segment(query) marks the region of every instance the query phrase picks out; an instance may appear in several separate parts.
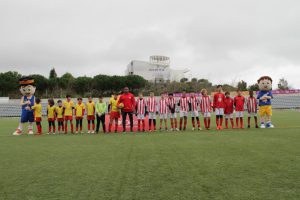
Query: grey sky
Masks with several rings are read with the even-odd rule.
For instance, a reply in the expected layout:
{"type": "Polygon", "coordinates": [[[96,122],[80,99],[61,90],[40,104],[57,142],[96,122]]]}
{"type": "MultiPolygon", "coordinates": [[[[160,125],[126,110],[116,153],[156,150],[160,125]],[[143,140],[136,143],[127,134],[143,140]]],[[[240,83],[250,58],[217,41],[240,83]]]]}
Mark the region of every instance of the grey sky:
{"type": "Polygon", "coordinates": [[[122,75],[129,60],[148,60],[150,55],[162,54],[171,57],[171,64],[173,68],[190,68],[194,76],[198,78],[207,78],[216,83],[233,83],[242,79],[253,85],[260,75],[271,75],[276,85],[280,77],[285,77],[294,88],[300,88],[300,11],[300,1],[294,0],[221,0],[217,1],[197,0],[167,0],[81,0],[0,0],[0,71],[16,70],[24,74],[39,73],[47,76],[50,69],[55,66],[59,76],[68,71],[76,76],[85,75],[91,76],[101,73],[122,75]]]}

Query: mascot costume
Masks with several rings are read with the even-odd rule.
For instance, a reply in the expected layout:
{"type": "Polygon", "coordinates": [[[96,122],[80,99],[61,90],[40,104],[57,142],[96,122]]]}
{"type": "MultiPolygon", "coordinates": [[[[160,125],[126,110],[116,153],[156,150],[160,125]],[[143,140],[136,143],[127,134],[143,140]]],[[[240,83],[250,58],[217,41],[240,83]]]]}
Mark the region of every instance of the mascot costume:
{"type": "Polygon", "coordinates": [[[274,128],[274,127],[271,122],[272,111],[271,100],[273,98],[272,91],[272,78],[268,76],[263,76],[259,78],[257,82],[258,82],[259,90],[260,90],[258,93],[257,98],[259,101],[259,112],[261,123],[261,128],[274,128]]]}
{"type": "Polygon", "coordinates": [[[20,90],[21,94],[23,95],[21,98],[21,104],[20,102],[21,108],[21,117],[19,125],[17,129],[13,134],[14,135],[21,135],[23,131],[23,125],[28,122],[28,134],[33,134],[34,113],[34,112],[31,108],[35,103],[35,99],[34,95],[36,88],[34,85],[34,79],[30,77],[24,77],[19,80],[20,90]]]}

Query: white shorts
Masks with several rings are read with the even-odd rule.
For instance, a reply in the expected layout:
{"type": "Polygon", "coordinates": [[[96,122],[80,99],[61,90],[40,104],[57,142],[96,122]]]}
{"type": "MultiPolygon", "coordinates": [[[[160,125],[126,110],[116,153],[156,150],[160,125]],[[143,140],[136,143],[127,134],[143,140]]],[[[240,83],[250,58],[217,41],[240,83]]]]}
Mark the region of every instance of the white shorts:
{"type": "Polygon", "coordinates": [[[244,111],[235,111],[235,116],[238,118],[244,117],[244,111]]]}
{"type": "Polygon", "coordinates": [[[205,112],[201,114],[203,115],[203,117],[207,118],[211,117],[211,113],[209,112],[205,112]]]}
{"type": "Polygon", "coordinates": [[[173,119],[178,117],[176,115],[178,114],[174,113],[169,113],[168,116],[169,114],[169,118],[173,119]]]}
{"type": "Polygon", "coordinates": [[[167,119],[168,118],[168,114],[166,113],[161,113],[160,115],[160,119],[167,119]]]}
{"type": "Polygon", "coordinates": [[[215,110],[215,114],[218,115],[224,115],[224,108],[216,108],[215,110]]]}
{"type": "Polygon", "coordinates": [[[138,120],[142,120],[145,119],[145,115],[143,114],[138,114],[137,117],[138,120]]]}
{"type": "Polygon", "coordinates": [[[190,111],[190,116],[193,117],[199,117],[199,112],[197,111],[190,111]]]}
{"type": "Polygon", "coordinates": [[[225,114],[225,118],[228,119],[233,119],[233,114],[225,114]]]}
{"type": "Polygon", "coordinates": [[[250,112],[249,114],[248,112],[248,117],[256,117],[257,116],[257,112],[250,112]]]}
{"type": "Polygon", "coordinates": [[[180,111],[180,118],[184,117],[188,117],[188,111],[180,111]]]}
{"type": "Polygon", "coordinates": [[[149,112],[148,115],[148,119],[156,119],[156,112],[149,112]]]}

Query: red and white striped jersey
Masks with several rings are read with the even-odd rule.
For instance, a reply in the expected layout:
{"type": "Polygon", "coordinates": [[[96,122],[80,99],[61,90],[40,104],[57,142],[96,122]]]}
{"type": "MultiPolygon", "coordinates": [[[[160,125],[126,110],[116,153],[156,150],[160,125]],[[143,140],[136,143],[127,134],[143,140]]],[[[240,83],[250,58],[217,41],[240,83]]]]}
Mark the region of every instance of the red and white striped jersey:
{"type": "Polygon", "coordinates": [[[155,97],[148,97],[147,102],[147,111],[150,112],[156,112],[157,110],[157,102],[155,97]]]}
{"type": "Polygon", "coordinates": [[[166,99],[160,99],[159,102],[159,113],[162,114],[167,114],[168,112],[168,100],[166,99]]]}
{"type": "Polygon", "coordinates": [[[187,97],[181,97],[179,101],[180,109],[180,111],[188,111],[189,109],[189,104],[188,106],[189,100],[189,98],[187,97]]]}
{"type": "Polygon", "coordinates": [[[146,110],[145,111],[146,103],[146,102],[143,97],[142,99],[140,98],[139,97],[136,101],[136,110],[137,114],[141,115],[145,114],[146,110]]]}
{"type": "Polygon", "coordinates": [[[190,107],[190,111],[198,111],[198,109],[199,101],[197,97],[190,97],[189,100],[190,107]]]}
{"type": "Polygon", "coordinates": [[[201,96],[200,99],[200,109],[202,113],[212,112],[211,111],[211,106],[212,104],[210,96],[201,96]]]}
{"type": "Polygon", "coordinates": [[[247,109],[249,113],[256,113],[257,111],[257,99],[254,97],[249,97],[247,100],[247,109]]]}
{"type": "Polygon", "coordinates": [[[176,100],[173,96],[173,98],[168,98],[168,102],[169,112],[171,113],[175,113],[176,105],[176,100]]]}

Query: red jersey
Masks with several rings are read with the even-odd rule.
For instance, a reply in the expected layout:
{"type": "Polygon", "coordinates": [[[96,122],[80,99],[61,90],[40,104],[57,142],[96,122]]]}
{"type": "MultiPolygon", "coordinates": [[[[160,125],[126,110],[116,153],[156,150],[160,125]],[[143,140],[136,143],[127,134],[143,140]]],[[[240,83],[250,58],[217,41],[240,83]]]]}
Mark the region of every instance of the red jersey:
{"type": "Polygon", "coordinates": [[[180,111],[188,111],[189,109],[189,104],[188,106],[189,101],[189,98],[187,97],[181,97],[179,101],[180,111]]]}
{"type": "Polygon", "coordinates": [[[234,99],[235,110],[238,111],[244,111],[245,99],[243,96],[235,96],[234,99]]]}
{"type": "Polygon", "coordinates": [[[157,108],[157,102],[155,97],[148,97],[147,102],[147,108],[148,112],[156,112],[157,110],[156,106],[157,108]]]}
{"type": "Polygon", "coordinates": [[[234,100],[230,97],[226,97],[225,100],[224,104],[225,103],[224,113],[227,114],[232,114],[234,109],[234,100]]]}
{"type": "Polygon", "coordinates": [[[167,99],[160,99],[159,102],[159,113],[162,114],[167,114],[168,112],[168,103],[167,99]]]}
{"type": "Polygon", "coordinates": [[[136,101],[136,110],[137,114],[142,115],[144,115],[146,110],[146,102],[143,97],[142,99],[140,98],[139,97],[136,101]]]}
{"type": "Polygon", "coordinates": [[[168,104],[169,112],[171,113],[175,113],[176,105],[176,100],[173,96],[173,98],[168,98],[168,104]]]}
{"type": "Polygon", "coordinates": [[[133,112],[133,111],[135,107],[135,99],[133,94],[129,93],[125,93],[123,94],[119,97],[118,104],[123,103],[124,105],[123,111],[128,112],[133,112]]]}
{"type": "Polygon", "coordinates": [[[225,95],[222,93],[215,93],[214,96],[213,100],[213,104],[214,108],[225,108],[225,103],[224,105],[225,99],[225,95]]]}
{"type": "Polygon", "coordinates": [[[211,112],[211,104],[212,104],[210,96],[201,96],[200,101],[200,109],[202,113],[206,113],[211,112]]]}
{"type": "Polygon", "coordinates": [[[247,101],[247,109],[249,113],[256,113],[257,111],[257,99],[254,97],[249,97],[247,101]]]}
{"type": "Polygon", "coordinates": [[[190,97],[189,100],[190,111],[198,111],[198,109],[199,101],[197,97],[190,97]]]}

